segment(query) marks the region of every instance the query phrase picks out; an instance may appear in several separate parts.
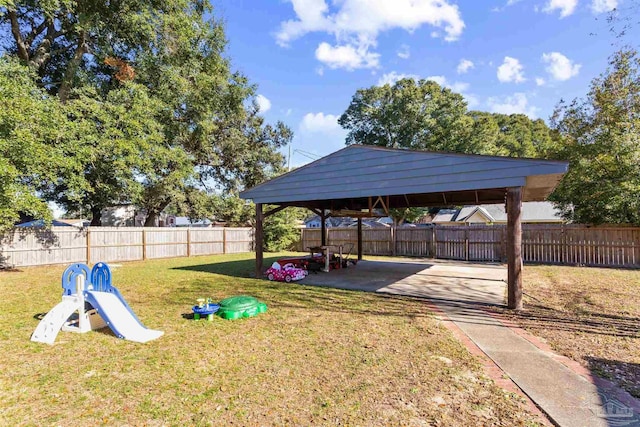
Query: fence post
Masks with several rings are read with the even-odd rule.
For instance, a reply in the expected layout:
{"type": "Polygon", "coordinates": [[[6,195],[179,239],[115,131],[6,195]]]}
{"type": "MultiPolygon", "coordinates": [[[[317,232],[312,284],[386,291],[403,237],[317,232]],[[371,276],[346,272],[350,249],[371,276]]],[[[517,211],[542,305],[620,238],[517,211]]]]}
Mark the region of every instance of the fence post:
{"type": "Polygon", "coordinates": [[[86,261],[87,265],[90,265],[91,261],[91,250],[90,231],[91,231],[89,227],[87,227],[86,238],[86,261]]]}
{"type": "Polygon", "coordinates": [[[432,234],[430,252],[431,250],[431,258],[436,259],[437,257],[437,248],[436,235],[437,237],[436,231],[436,227],[435,224],[432,228],[432,234]]]}
{"type": "Polygon", "coordinates": [[[390,228],[390,237],[391,255],[394,256],[396,255],[396,230],[395,225],[391,227],[390,228]]]}
{"type": "Polygon", "coordinates": [[[634,247],[635,256],[633,261],[633,265],[640,265],[640,230],[634,230],[636,231],[631,231],[631,235],[634,247]]]}
{"type": "Polygon", "coordinates": [[[191,229],[190,225],[187,229],[187,257],[190,257],[191,255],[191,229]]]}
{"type": "Polygon", "coordinates": [[[363,250],[362,229],[362,219],[360,216],[357,220],[357,239],[358,253],[357,258],[359,261],[362,260],[363,256],[363,250]]]}
{"type": "Polygon", "coordinates": [[[144,260],[148,259],[146,257],[146,231],[144,227],[142,230],[142,259],[144,260]]]}
{"type": "Polygon", "coordinates": [[[465,260],[468,261],[469,261],[469,229],[467,228],[465,228],[465,244],[464,248],[465,252],[465,260]]]}
{"type": "Polygon", "coordinates": [[[305,228],[300,228],[300,237],[299,244],[297,247],[297,248],[300,252],[304,251],[304,240],[305,228]]]}
{"type": "Polygon", "coordinates": [[[502,259],[501,261],[506,263],[507,261],[507,247],[506,238],[507,240],[506,224],[501,230],[501,251],[502,259]]]}
{"type": "Polygon", "coordinates": [[[560,262],[561,264],[565,264],[567,257],[567,249],[568,251],[567,243],[567,239],[565,226],[563,223],[561,226],[561,243],[560,262]]]}
{"type": "Polygon", "coordinates": [[[227,250],[226,249],[227,241],[226,236],[226,232],[227,228],[225,227],[223,227],[223,254],[226,254],[227,250]]]}

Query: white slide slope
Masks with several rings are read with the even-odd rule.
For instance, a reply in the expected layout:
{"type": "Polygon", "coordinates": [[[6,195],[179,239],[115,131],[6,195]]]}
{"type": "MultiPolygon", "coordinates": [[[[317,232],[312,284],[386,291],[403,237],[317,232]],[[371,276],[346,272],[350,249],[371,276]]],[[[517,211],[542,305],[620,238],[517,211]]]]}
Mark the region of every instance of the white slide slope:
{"type": "Polygon", "coordinates": [[[67,299],[59,303],[43,317],[31,337],[31,341],[45,343],[51,345],[53,345],[57,335],[61,328],[69,318],[78,308],[78,304],[75,300],[67,299]]]}
{"type": "Polygon", "coordinates": [[[86,299],[98,312],[107,324],[118,337],[135,342],[144,343],[153,340],[162,336],[164,332],[162,331],[148,329],[141,325],[117,296],[112,293],[95,291],[88,291],[86,294],[86,299]]]}

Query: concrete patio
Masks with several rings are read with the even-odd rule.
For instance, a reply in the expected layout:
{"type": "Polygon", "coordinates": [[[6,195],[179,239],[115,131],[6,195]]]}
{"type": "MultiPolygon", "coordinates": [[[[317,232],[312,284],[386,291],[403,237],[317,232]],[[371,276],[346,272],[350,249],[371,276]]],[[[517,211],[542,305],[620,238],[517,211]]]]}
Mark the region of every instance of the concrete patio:
{"type": "Polygon", "coordinates": [[[362,260],[354,267],[311,274],[299,283],[344,289],[395,294],[426,298],[452,304],[469,303],[484,305],[505,305],[507,271],[505,265],[495,264],[486,264],[428,259],[408,259],[397,262],[362,260]]]}

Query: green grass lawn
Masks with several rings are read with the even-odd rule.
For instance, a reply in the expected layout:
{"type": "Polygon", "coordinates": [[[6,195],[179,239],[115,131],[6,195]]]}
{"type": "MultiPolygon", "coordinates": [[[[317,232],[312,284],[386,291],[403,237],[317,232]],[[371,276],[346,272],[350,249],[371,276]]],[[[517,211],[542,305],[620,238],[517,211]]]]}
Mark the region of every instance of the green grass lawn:
{"type": "Polygon", "coordinates": [[[477,360],[468,352],[419,300],[266,281],[251,278],[254,267],[252,253],[125,263],[114,269],[114,282],[145,326],[165,331],[163,338],[142,345],[118,339],[108,332],[91,332],[86,334],[60,333],[54,346],[30,342],[29,338],[38,323],[38,318],[61,300],[60,276],[65,266],[36,267],[0,273],[0,425],[293,425],[535,425],[535,417],[522,408],[519,398],[502,390],[484,376],[477,360]],[[215,318],[213,322],[193,321],[187,316],[197,297],[211,297],[216,300],[239,294],[252,295],[267,303],[270,311],[254,318],[232,321],[215,318]]]}

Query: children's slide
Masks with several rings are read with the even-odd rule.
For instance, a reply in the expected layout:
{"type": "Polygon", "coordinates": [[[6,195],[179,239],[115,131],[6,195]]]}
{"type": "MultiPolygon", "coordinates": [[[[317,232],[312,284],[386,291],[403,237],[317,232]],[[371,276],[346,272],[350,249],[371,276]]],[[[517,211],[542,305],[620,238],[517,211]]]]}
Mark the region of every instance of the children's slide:
{"type": "Polygon", "coordinates": [[[31,337],[31,341],[53,344],[60,330],[82,333],[109,326],[118,337],[136,342],[143,343],[156,339],[163,335],[162,331],[147,329],[134,313],[122,296],[118,289],[111,284],[111,273],[107,264],[103,263],[96,264],[90,272],[86,265],[77,263],[68,267],[62,275],[62,286],[63,290],[62,301],[58,304],[42,318],[31,337]]]}
{"type": "Polygon", "coordinates": [[[153,330],[145,328],[128,308],[124,300],[120,299],[116,294],[108,292],[92,291],[85,291],[85,300],[95,308],[99,314],[115,334],[120,338],[136,342],[143,343],[156,339],[163,335],[164,331],[153,330]]]}
{"type": "Polygon", "coordinates": [[[70,299],[66,299],[59,303],[43,317],[32,335],[31,340],[36,342],[40,342],[53,345],[57,335],[61,328],[78,308],[78,303],[70,299]]]}

